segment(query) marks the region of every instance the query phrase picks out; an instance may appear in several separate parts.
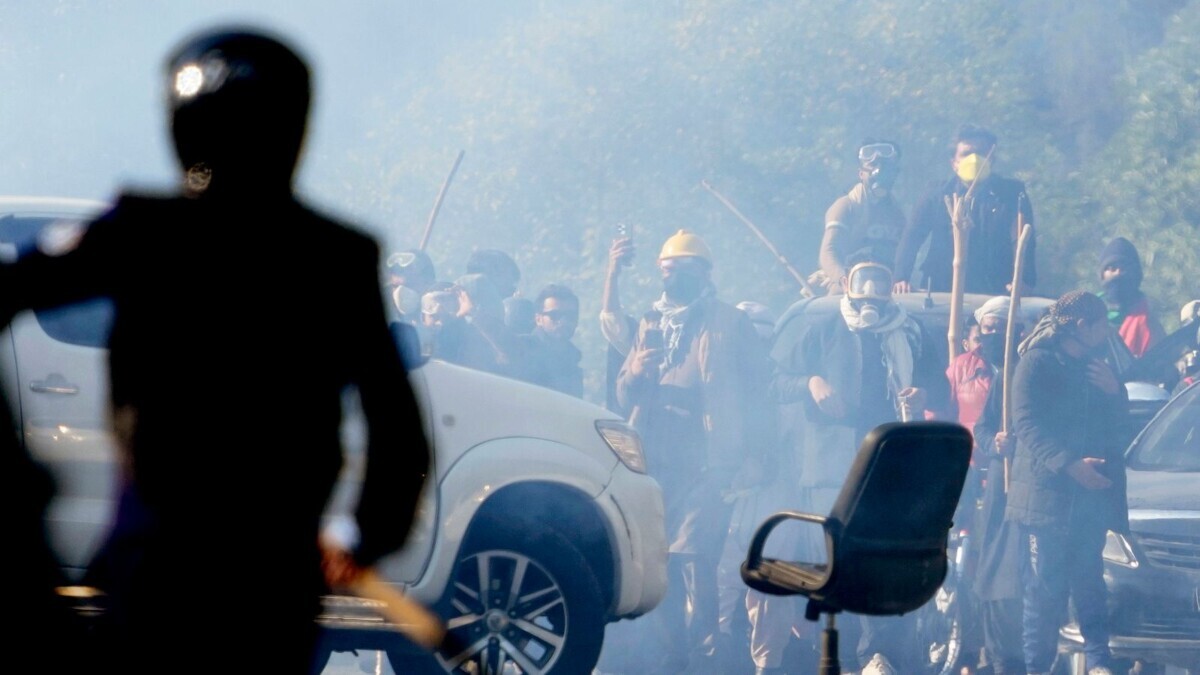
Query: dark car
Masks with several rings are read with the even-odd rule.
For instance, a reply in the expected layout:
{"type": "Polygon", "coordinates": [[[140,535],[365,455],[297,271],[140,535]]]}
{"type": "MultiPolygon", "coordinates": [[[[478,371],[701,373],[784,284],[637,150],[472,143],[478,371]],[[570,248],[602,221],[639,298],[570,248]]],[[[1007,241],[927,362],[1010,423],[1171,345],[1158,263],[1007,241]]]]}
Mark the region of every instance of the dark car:
{"type": "MultiPolygon", "coordinates": [[[[1131,444],[1127,454],[1128,492],[1131,534],[1109,533],[1104,553],[1105,579],[1110,593],[1111,647],[1116,656],[1149,664],[1141,673],[1169,666],[1200,672],[1200,382],[1176,395],[1131,444]]],[[[1065,648],[1076,651],[1082,642],[1077,626],[1072,624],[1062,631],[1065,648]]]]}

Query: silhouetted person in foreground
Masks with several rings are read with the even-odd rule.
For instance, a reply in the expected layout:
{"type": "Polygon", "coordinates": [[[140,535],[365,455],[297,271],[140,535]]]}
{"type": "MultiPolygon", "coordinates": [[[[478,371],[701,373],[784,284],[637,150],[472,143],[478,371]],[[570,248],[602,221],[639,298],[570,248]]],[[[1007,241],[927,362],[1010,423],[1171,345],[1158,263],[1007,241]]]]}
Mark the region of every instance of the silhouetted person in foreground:
{"type": "Polygon", "coordinates": [[[122,195],[111,210],[92,221],[74,249],[53,257],[38,252],[0,269],[0,321],[22,308],[54,306],[96,296],[111,296],[116,310],[109,342],[112,418],[122,455],[122,498],[115,528],[93,570],[93,581],[108,591],[116,663],[127,672],[308,672],[319,630],[314,620],[326,585],[318,539],[320,518],[343,462],[339,433],[343,390],[356,387],[369,426],[367,472],[356,513],[360,535],[351,559],[330,550],[341,571],[367,565],[403,545],[430,459],[403,364],[387,329],[379,280],[379,248],[368,238],[305,207],[292,194],[293,173],[302,146],[310,100],[309,70],[295,52],[269,36],[237,30],[206,32],[184,43],[167,62],[171,129],[185,178],[182,195],[158,197],[122,195]],[[295,277],[296,261],[305,261],[306,274],[295,277]],[[162,301],[165,284],[172,286],[171,302],[162,301]]]}

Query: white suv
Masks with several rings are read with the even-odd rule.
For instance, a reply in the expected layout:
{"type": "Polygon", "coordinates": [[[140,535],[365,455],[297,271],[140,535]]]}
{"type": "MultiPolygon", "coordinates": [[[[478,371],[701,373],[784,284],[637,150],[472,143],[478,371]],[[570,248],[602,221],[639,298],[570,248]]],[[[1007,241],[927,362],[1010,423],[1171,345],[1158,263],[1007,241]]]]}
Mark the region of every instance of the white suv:
{"type": "MultiPolygon", "coordinates": [[[[547,389],[437,361],[414,366],[410,375],[435,452],[433,469],[407,547],[380,563],[381,574],[417,600],[436,606],[468,650],[440,656],[446,670],[489,673],[498,664],[510,664],[496,672],[588,673],[598,657],[605,623],[642,614],[656,606],[666,590],[666,555],[661,488],[645,473],[639,437],[623,421],[605,409],[547,389]]],[[[53,472],[59,489],[47,515],[52,544],[69,572],[78,578],[105,534],[113,513],[114,446],[107,422],[108,383],[104,343],[111,315],[110,303],[100,300],[53,310],[21,313],[0,338],[0,371],[21,437],[32,455],[53,472]]],[[[52,246],[78,232],[83,219],[99,212],[104,204],[66,199],[0,198],[0,257],[10,260],[38,246],[52,246]]],[[[395,662],[407,645],[363,600],[330,596],[323,619],[329,649],[386,649],[395,662]]],[[[347,467],[328,515],[333,530],[343,531],[361,468],[361,417],[351,404],[345,431],[347,467]]]]}

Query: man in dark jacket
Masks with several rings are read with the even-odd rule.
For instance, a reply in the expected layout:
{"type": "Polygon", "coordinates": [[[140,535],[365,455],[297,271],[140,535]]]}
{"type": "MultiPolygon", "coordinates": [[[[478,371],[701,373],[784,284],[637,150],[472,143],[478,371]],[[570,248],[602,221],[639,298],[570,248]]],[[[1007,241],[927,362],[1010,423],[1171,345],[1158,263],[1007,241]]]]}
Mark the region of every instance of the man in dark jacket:
{"type": "Polygon", "coordinates": [[[583,374],[580,364],[582,353],[572,342],[579,321],[579,302],[577,296],[567,287],[557,284],[549,284],[540,291],[535,301],[536,315],[536,328],[531,336],[532,382],[577,397],[583,397],[583,374]]]}
{"type": "Polygon", "coordinates": [[[184,194],[166,197],[122,196],[111,210],[92,222],[72,250],[33,254],[0,269],[0,321],[7,322],[18,309],[55,306],[98,296],[111,297],[115,309],[108,347],[113,425],[121,453],[122,499],[115,528],[94,577],[108,591],[119,666],[129,672],[161,672],[175,664],[192,673],[225,671],[229,654],[213,645],[243,645],[237,668],[247,672],[308,673],[313,659],[321,594],[327,590],[319,541],[321,517],[343,464],[340,432],[342,396],[347,387],[357,388],[368,425],[367,469],[357,509],[357,546],[348,562],[343,552],[325,549],[339,571],[335,583],[401,546],[407,534],[430,460],[415,401],[385,319],[378,247],[372,240],[305,207],[293,196],[292,180],[306,125],[310,95],[308,67],[296,53],[274,38],[243,29],[201,33],[177,50],[167,63],[172,132],[184,175],[184,194]],[[173,298],[186,298],[186,311],[164,307],[162,289],[169,282],[173,298]],[[296,261],[308,262],[304,276],[295,277],[296,261]]]}
{"type": "MultiPolygon", "coordinates": [[[[926,194],[917,205],[901,236],[894,267],[897,292],[910,292],[917,255],[925,241],[929,242],[928,251],[920,270],[922,280],[918,287],[938,291],[950,291],[952,284],[954,245],[948,202],[956,196],[964,198],[972,182],[977,182],[973,195],[965,205],[964,212],[969,221],[969,245],[967,251],[965,274],[965,292],[995,295],[1006,294],[1013,277],[1015,251],[1018,238],[1018,213],[1022,214],[1024,222],[1033,225],[1032,207],[1021,181],[996,175],[991,170],[997,137],[989,131],[973,125],[963,125],[956,134],[951,157],[952,176],[926,194]]],[[[1027,288],[1036,285],[1035,238],[1031,233],[1026,250],[1023,281],[1027,288]]]]}
{"type": "Polygon", "coordinates": [[[1120,427],[1129,411],[1126,391],[1109,367],[1093,355],[1105,345],[1109,329],[1104,301],[1089,292],[1073,291],[1059,298],[1020,348],[1021,360],[1016,367],[1012,394],[1013,424],[1017,437],[1005,519],[1020,526],[1023,553],[1023,643],[1027,673],[1049,673],[1056,653],[1058,633],[1066,618],[1068,597],[1075,607],[1091,674],[1107,674],[1110,660],[1102,554],[1107,530],[1129,531],[1120,427]]]}

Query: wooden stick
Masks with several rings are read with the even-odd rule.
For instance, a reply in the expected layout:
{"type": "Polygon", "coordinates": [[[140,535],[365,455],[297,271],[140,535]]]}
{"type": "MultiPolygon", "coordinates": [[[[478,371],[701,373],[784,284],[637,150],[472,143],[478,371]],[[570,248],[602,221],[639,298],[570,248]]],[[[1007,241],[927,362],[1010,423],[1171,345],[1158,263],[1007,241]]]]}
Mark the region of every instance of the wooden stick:
{"type": "Polygon", "coordinates": [[[947,207],[951,215],[954,257],[949,319],[947,337],[949,349],[949,360],[951,364],[961,352],[961,317],[965,284],[965,277],[969,244],[969,227],[963,224],[962,207],[965,200],[957,195],[946,196],[947,207]]]}
{"type": "Polygon", "coordinates": [[[771,243],[762,232],[727,199],[714,188],[706,180],[702,180],[701,185],[715,197],[746,225],[750,228],[753,232],[795,279],[801,286],[805,294],[809,297],[813,297],[817,295],[805,277],[796,270],[791,264],[771,243]]]}
{"type": "Polygon", "coordinates": [[[425,251],[430,237],[433,225],[439,212],[449,185],[459,166],[463,158],[465,151],[460,150],[452,167],[441,187],[438,194],[428,220],[418,250],[425,251]]]}
{"type": "MultiPolygon", "coordinates": [[[[1025,223],[1020,208],[1021,204],[1019,198],[1017,219],[1020,233],[1018,240],[1014,264],[1014,275],[1010,293],[1010,304],[1006,334],[1002,386],[1002,410],[1001,429],[1006,435],[1010,432],[1011,413],[1009,406],[1009,393],[1013,370],[1013,358],[1015,349],[1016,326],[1019,315],[1019,307],[1022,289],[1023,264],[1026,245],[1031,233],[1030,225],[1025,223]]],[[[1004,479],[1004,490],[1007,494],[1009,487],[1009,473],[1010,463],[1008,457],[1003,457],[1004,479]]]]}
{"type": "MultiPolygon", "coordinates": [[[[947,335],[949,351],[949,359],[951,363],[961,352],[961,315],[963,299],[965,292],[965,277],[969,244],[969,230],[972,224],[969,217],[964,217],[964,209],[969,211],[973,206],[974,196],[980,175],[978,172],[970,182],[964,195],[960,196],[955,194],[945,196],[944,200],[950,217],[954,247],[953,271],[951,295],[950,318],[947,335]]],[[[995,147],[993,144],[984,160],[984,166],[988,166],[995,147]]]]}
{"type": "Polygon", "coordinates": [[[362,571],[354,581],[349,584],[348,589],[360,597],[382,603],[379,611],[407,637],[417,644],[431,650],[441,645],[446,635],[446,627],[441,618],[419,603],[404,595],[383,579],[371,568],[362,571]]]}

